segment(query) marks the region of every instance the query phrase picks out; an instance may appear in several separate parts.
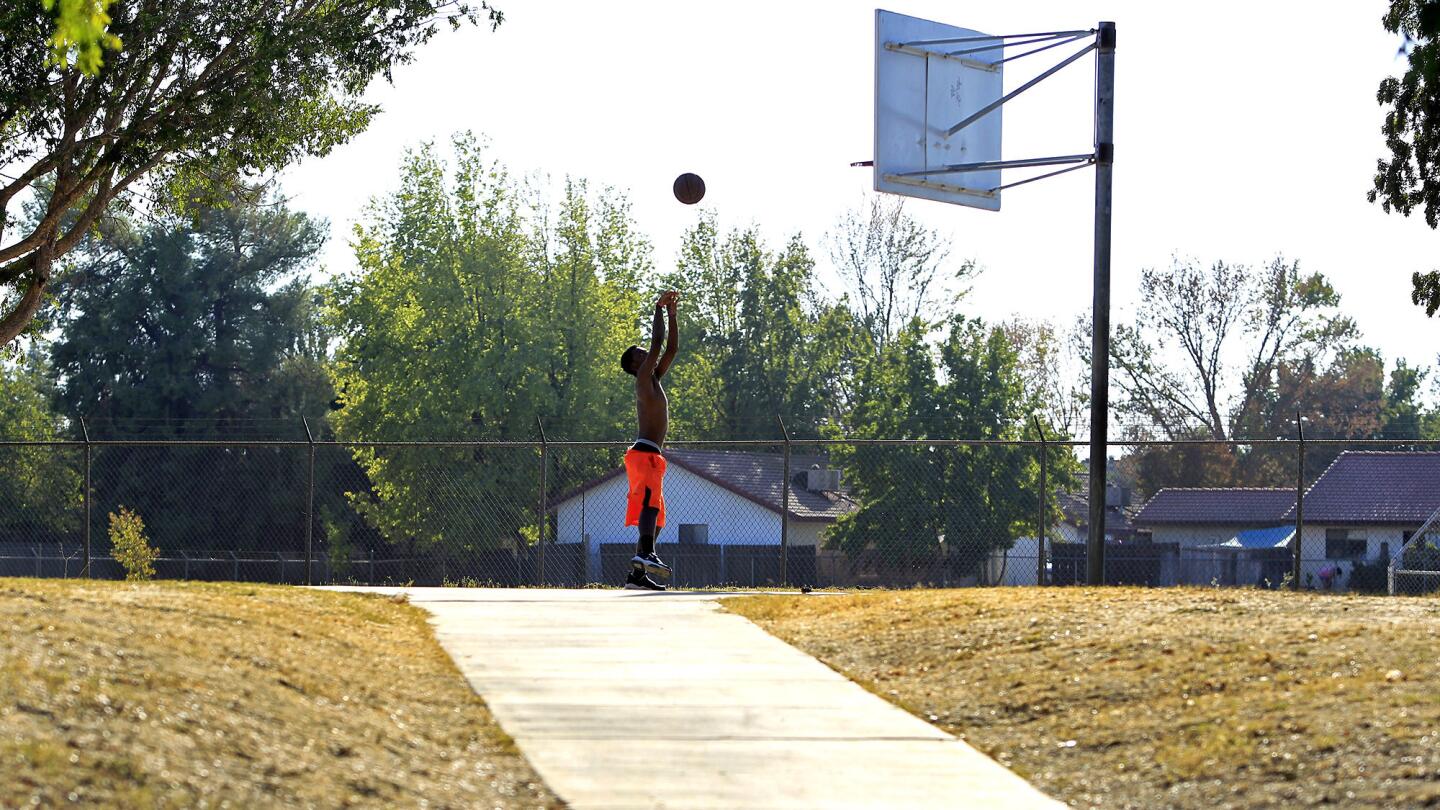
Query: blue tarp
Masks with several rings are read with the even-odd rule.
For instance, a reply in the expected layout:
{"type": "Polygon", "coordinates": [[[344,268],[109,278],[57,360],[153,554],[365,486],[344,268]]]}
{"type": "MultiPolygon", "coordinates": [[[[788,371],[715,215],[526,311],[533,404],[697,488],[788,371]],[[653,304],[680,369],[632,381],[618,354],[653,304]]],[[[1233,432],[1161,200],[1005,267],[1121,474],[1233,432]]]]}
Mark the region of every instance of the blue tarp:
{"type": "Polygon", "coordinates": [[[1294,525],[1287,525],[1269,528],[1242,530],[1221,546],[1250,549],[1268,549],[1288,546],[1290,541],[1294,534],[1294,525]]]}

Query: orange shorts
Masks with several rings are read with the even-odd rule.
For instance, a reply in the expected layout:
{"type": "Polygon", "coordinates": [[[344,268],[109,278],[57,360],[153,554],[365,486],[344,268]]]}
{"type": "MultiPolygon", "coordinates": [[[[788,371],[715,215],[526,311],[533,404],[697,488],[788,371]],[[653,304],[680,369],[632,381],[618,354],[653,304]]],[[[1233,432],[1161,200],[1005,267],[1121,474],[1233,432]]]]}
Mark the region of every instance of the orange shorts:
{"type": "Polygon", "coordinates": [[[624,458],[629,487],[625,526],[638,526],[641,511],[646,505],[647,488],[649,492],[649,505],[659,510],[656,527],[664,527],[666,515],[662,484],[667,464],[665,459],[658,453],[629,449],[624,458]]]}

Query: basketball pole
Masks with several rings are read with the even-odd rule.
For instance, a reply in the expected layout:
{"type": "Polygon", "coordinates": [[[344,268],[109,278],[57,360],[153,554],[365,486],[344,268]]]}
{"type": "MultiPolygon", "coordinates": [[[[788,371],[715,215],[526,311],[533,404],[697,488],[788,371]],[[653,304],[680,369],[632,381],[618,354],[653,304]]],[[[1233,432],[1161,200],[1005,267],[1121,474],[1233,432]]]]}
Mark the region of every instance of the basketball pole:
{"type": "Polygon", "coordinates": [[[1105,520],[1107,487],[1109,379],[1111,227],[1113,152],[1114,58],[1116,39],[1116,23],[1101,21],[1097,32],[1095,157],[1094,282],[1092,314],[1091,411],[1089,470],[1089,522],[1087,542],[1087,585],[1103,585],[1105,580],[1105,520]]]}

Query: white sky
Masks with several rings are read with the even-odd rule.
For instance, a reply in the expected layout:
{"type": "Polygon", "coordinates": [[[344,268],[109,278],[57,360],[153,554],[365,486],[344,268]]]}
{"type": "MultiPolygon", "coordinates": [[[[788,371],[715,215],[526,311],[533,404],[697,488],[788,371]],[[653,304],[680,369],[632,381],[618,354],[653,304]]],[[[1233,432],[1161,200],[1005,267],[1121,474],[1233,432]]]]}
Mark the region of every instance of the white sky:
{"type": "MultiPolygon", "coordinates": [[[[468,129],[489,137],[495,156],[520,175],[537,169],[625,189],[662,270],[672,265],[680,235],[698,214],[671,196],[671,181],[682,171],[697,171],[708,184],[706,200],[727,226],[758,223],[775,248],[790,233],[803,232],[824,265],[821,237],[845,209],[860,204],[872,181],[870,170],[847,167],[873,153],[873,0],[677,2],[496,0],[508,18],[498,31],[441,32],[390,85],[376,84],[371,96],[386,109],[369,131],[331,155],[289,170],[282,182],[295,207],[330,219],[333,233],[324,262],[331,272],[351,267],[348,232],[367,200],[394,187],[403,148],[468,129]]],[[[945,2],[898,0],[888,9],[992,33],[1088,28],[1103,18],[1117,23],[1113,292],[1116,320],[1129,319],[1141,267],[1167,265],[1174,254],[1260,265],[1279,252],[1331,277],[1371,346],[1429,367],[1435,360],[1440,324],[1409,303],[1410,273],[1432,269],[1438,237],[1419,219],[1388,215],[1365,199],[1382,146],[1377,82],[1404,69],[1397,40],[1379,26],[1385,0],[1338,3],[1268,2],[945,2]]],[[[962,308],[994,321],[1015,314],[1067,323],[1091,305],[1093,172],[1085,170],[1006,192],[1000,214],[914,199],[909,210],[953,237],[956,255],[975,258],[986,269],[962,308]]],[[[1090,151],[1093,60],[1088,57],[1005,108],[1006,158],[1090,151]]],[[[1012,88],[1045,64],[1037,56],[1006,72],[1012,88]]]]}

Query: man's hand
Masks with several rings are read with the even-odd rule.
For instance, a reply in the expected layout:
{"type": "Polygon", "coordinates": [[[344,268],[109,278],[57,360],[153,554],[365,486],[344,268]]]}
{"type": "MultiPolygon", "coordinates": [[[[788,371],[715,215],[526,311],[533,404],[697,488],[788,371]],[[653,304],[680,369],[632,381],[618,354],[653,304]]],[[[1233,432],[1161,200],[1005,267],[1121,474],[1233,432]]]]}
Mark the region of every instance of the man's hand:
{"type": "Polygon", "coordinates": [[[675,291],[671,290],[662,293],[656,303],[657,308],[662,306],[668,309],[675,309],[678,303],[679,293],[675,291]]]}

